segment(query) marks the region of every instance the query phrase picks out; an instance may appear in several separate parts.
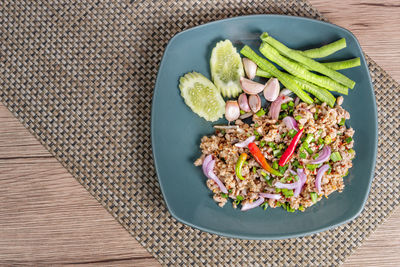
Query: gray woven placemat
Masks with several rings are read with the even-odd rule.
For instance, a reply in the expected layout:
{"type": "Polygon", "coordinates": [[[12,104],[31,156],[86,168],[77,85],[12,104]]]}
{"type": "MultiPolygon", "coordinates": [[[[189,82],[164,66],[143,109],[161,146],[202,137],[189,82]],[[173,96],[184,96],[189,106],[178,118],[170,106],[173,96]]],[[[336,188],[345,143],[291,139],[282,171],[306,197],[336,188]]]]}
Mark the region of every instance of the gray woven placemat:
{"type": "Polygon", "coordinates": [[[332,230],[302,238],[276,241],[250,241],[225,238],[198,231],[175,221],[166,210],[156,177],[151,154],[150,131],[150,109],[153,88],[159,63],[168,40],[177,32],[209,21],[242,15],[271,13],[292,15],[323,19],[319,13],[306,2],[296,1],[173,1],[78,1],[70,0],[53,2],[43,1],[18,1],[4,0],[0,6],[0,84],[1,88],[0,99],[23,124],[126,229],[163,264],[187,266],[214,265],[244,266],[277,265],[333,265],[342,262],[384,219],[400,202],[399,167],[399,85],[375,63],[368,58],[368,62],[375,89],[379,115],[379,147],[377,165],[372,190],[364,211],[356,220],[332,230]]]}

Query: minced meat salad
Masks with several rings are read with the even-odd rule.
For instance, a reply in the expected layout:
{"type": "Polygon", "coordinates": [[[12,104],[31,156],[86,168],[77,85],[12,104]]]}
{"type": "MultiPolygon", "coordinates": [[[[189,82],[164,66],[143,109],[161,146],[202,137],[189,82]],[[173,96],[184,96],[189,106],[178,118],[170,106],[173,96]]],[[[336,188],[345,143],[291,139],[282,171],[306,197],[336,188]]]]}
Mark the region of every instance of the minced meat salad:
{"type": "Polygon", "coordinates": [[[294,103],[290,97],[280,96],[281,107],[278,119],[272,119],[271,110],[268,114],[262,109],[253,116],[251,124],[244,123],[241,119],[237,119],[233,125],[217,128],[215,134],[209,137],[205,135],[201,140],[202,156],[194,162],[196,166],[202,165],[203,171],[208,178],[206,183],[208,187],[214,194],[213,198],[222,208],[231,198],[234,209],[241,203],[241,209],[246,210],[260,206],[264,208],[271,207],[282,207],[290,212],[297,210],[303,210],[335,191],[341,192],[344,188],[343,178],[348,174],[348,170],[352,167],[352,159],[356,156],[353,147],[353,139],[354,129],[345,127],[345,121],[350,118],[349,113],[341,107],[344,97],[338,97],[335,106],[331,108],[325,103],[294,103]]]}

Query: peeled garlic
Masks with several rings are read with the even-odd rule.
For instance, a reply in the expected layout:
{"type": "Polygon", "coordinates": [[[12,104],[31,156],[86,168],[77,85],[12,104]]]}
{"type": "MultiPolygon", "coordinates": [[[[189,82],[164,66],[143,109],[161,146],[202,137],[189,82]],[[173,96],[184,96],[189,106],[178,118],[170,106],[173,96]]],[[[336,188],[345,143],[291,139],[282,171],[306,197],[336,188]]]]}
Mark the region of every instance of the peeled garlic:
{"type": "Polygon", "coordinates": [[[265,85],[258,83],[243,77],[240,78],[240,83],[242,88],[245,93],[252,95],[258,94],[264,90],[265,85]]]}

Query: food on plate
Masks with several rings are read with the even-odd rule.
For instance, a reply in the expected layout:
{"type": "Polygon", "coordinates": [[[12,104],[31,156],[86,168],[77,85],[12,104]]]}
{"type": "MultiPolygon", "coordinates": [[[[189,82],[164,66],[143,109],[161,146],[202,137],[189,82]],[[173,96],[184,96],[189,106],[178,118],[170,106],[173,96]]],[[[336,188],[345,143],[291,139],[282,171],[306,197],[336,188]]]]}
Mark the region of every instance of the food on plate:
{"type": "Polygon", "coordinates": [[[179,89],[180,87],[181,95],[185,102],[192,110],[194,112],[205,119],[209,121],[215,121],[223,116],[225,109],[225,102],[222,97],[219,91],[212,82],[201,74],[196,72],[192,72],[186,74],[180,78],[179,89]]]}
{"type": "Polygon", "coordinates": [[[212,50],[210,64],[212,82],[199,73],[193,72],[185,74],[180,80],[181,94],[185,102],[195,113],[209,121],[214,121],[225,115],[228,125],[215,125],[215,135],[202,137],[200,146],[203,155],[195,161],[195,165],[202,166],[203,173],[208,178],[206,184],[213,193],[213,198],[222,208],[231,198],[234,209],[241,205],[241,210],[245,211],[258,207],[282,207],[288,212],[302,211],[336,191],[341,192],[344,188],[344,179],[352,165],[352,160],[355,156],[353,136],[355,131],[350,127],[346,127],[345,122],[350,118],[350,114],[342,108],[343,96],[335,97],[330,91],[348,95],[348,88],[353,89],[356,83],[336,70],[360,66],[360,57],[342,61],[320,63],[313,59],[327,56],[347,46],[344,38],[318,48],[302,51],[291,49],[266,33],[262,33],[259,50],[265,59],[245,44],[239,53],[229,40],[219,41],[212,50]],[[257,77],[269,79],[264,81],[253,81],[257,77]],[[262,95],[266,103],[263,108],[262,95]],[[274,63],[286,71],[280,70],[274,63]],[[225,104],[223,97],[228,98],[225,104]],[[281,83],[285,88],[281,89],[281,83]]]}
{"type": "Polygon", "coordinates": [[[216,87],[220,90],[221,94],[225,97],[237,97],[242,90],[239,81],[240,77],[244,76],[244,72],[241,58],[239,54],[236,49],[229,40],[225,40],[217,43],[213,49],[211,55],[210,63],[211,73],[212,79],[216,87]]]}
{"type": "Polygon", "coordinates": [[[319,104],[309,104],[302,102],[295,106],[293,101],[281,104],[281,111],[278,119],[272,119],[270,115],[266,113],[260,116],[253,114],[253,123],[249,124],[237,119],[234,128],[218,128],[213,136],[204,136],[201,141],[202,156],[196,161],[194,165],[207,165],[206,158],[211,158],[215,163],[212,168],[214,174],[223,185],[224,191],[218,183],[212,178],[208,179],[206,183],[208,187],[213,193],[213,198],[222,208],[231,198],[234,209],[241,203],[242,211],[259,206],[268,207],[283,207],[288,211],[303,210],[325,197],[336,191],[341,191],[345,188],[343,180],[352,166],[352,160],[355,155],[353,148],[353,139],[354,129],[345,127],[345,121],[350,118],[350,114],[340,106],[343,99],[339,97],[336,106],[332,108],[325,103],[319,104]]]}

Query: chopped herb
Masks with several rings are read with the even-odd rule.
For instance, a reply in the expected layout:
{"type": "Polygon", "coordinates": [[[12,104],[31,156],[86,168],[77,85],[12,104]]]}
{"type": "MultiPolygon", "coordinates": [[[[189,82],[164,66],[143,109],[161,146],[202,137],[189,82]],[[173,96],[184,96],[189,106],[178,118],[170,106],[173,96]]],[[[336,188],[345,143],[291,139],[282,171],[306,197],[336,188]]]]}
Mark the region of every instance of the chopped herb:
{"type": "Polygon", "coordinates": [[[300,125],[298,126],[299,130],[303,129],[305,127],[302,125],[300,125]]]}
{"type": "Polygon", "coordinates": [[[315,114],[314,112],[314,120],[317,120],[318,118],[318,113],[319,111],[317,107],[315,114]]]}
{"type": "Polygon", "coordinates": [[[331,143],[332,142],[332,138],[328,135],[327,135],[324,140],[325,144],[327,145],[331,143]]]}
{"type": "Polygon", "coordinates": [[[229,189],[228,192],[231,193],[232,193],[232,189],[229,189]]]}
{"type": "Polygon", "coordinates": [[[346,177],[349,173],[349,171],[347,171],[345,175],[342,177],[346,177]]]}
{"type": "Polygon", "coordinates": [[[281,191],[281,189],[279,188],[275,188],[275,192],[278,193],[282,192],[281,191]]]}
{"type": "Polygon", "coordinates": [[[273,149],[277,148],[276,147],[275,143],[271,142],[266,143],[269,144],[267,145],[273,149]]]}
{"type": "Polygon", "coordinates": [[[266,141],[265,140],[261,140],[259,144],[261,146],[259,147],[264,147],[266,143],[266,141]]]}
{"type": "Polygon", "coordinates": [[[295,175],[294,178],[295,181],[298,181],[299,180],[299,176],[297,175],[295,175]]]}
{"type": "Polygon", "coordinates": [[[228,198],[228,194],[224,193],[221,193],[221,197],[226,198],[228,198]]]}
{"type": "Polygon", "coordinates": [[[311,171],[314,171],[317,167],[318,169],[319,164],[307,164],[306,167],[308,169],[311,171]]]}
{"type": "Polygon", "coordinates": [[[287,104],[289,105],[287,106],[294,107],[294,103],[295,102],[291,101],[287,104]]]}
{"type": "Polygon", "coordinates": [[[225,135],[225,130],[221,130],[221,134],[224,135],[225,135]]]}
{"type": "Polygon", "coordinates": [[[332,168],[329,164],[329,168],[327,172],[328,176],[331,172],[332,170],[332,168]]]}
{"type": "Polygon", "coordinates": [[[296,168],[301,168],[299,161],[296,159],[295,158],[292,164],[292,166],[294,166],[296,168]]]}
{"type": "Polygon", "coordinates": [[[256,172],[257,171],[255,166],[253,166],[252,171],[255,175],[256,172]]]}
{"type": "Polygon", "coordinates": [[[246,165],[248,164],[248,161],[244,161],[243,164],[246,165]]]}
{"type": "Polygon", "coordinates": [[[315,159],[319,157],[319,153],[316,153],[313,157],[313,159],[315,159]]]}
{"type": "Polygon", "coordinates": [[[280,207],[284,204],[280,202],[276,202],[276,206],[279,207],[280,207]]]}
{"type": "Polygon", "coordinates": [[[282,150],[286,147],[285,144],[282,143],[278,145],[278,149],[281,149],[282,150]]]}
{"type": "Polygon", "coordinates": [[[319,136],[318,143],[319,144],[321,144],[319,145],[324,144],[324,140],[320,137],[319,136]]]}
{"type": "Polygon", "coordinates": [[[295,209],[290,206],[290,204],[287,204],[286,208],[287,212],[291,212],[291,213],[295,212],[295,209]]]}
{"type": "Polygon", "coordinates": [[[277,170],[278,168],[278,161],[274,161],[273,164],[272,168],[273,166],[273,169],[277,170]]]}
{"type": "Polygon", "coordinates": [[[284,183],[288,180],[286,179],[288,178],[284,177],[279,180],[281,183],[284,183]]]}
{"type": "Polygon", "coordinates": [[[279,166],[278,168],[280,173],[282,173],[282,174],[288,169],[289,165],[287,164],[283,166],[279,166]]]}
{"type": "Polygon", "coordinates": [[[278,150],[273,150],[273,155],[274,157],[278,157],[282,155],[282,154],[280,149],[276,149],[278,150]]]}
{"type": "Polygon", "coordinates": [[[343,133],[339,132],[335,133],[340,136],[344,134],[343,133]]]}
{"type": "Polygon", "coordinates": [[[330,159],[334,162],[336,162],[342,160],[342,158],[339,152],[335,151],[337,152],[333,152],[330,157],[330,159]]]}
{"type": "Polygon", "coordinates": [[[272,186],[272,179],[269,179],[269,176],[268,176],[264,177],[266,181],[269,186],[272,186]],[[268,179],[266,178],[268,177],[268,179]]]}
{"type": "Polygon", "coordinates": [[[295,116],[295,120],[298,121],[303,118],[299,115],[297,116],[295,116]]]}
{"type": "Polygon", "coordinates": [[[345,117],[344,119],[343,117],[339,123],[340,127],[341,126],[345,125],[345,117]]]}
{"type": "Polygon", "coordinates": [[[308,134],[307,135],[307,136],[305,140],[306,143],[308,144],[314,141],[314,135],[310,133],[308,134]]]}
{"type": "Polygon", "coordinates": [[[287,132],[286,133],[282,133],[281,136],[282,139],[286,136],[287,132]]]}
{"type": "Polygon", "coordinates": [[[258,128],[256,127],[259,127],[259,125],[260,124],[256,123],[255,122],[254,127],[258,128]]]}
{"type": "Polygon", "coordinates": [[[268,202],[266,200],[261,206],[261,208],[262,206],[265,211],[268,207],[268,202]]]}
{"type": "Polygon", "coordinates": [[[292,129],[288,131],[288,135],[292,138],[297,134],[297,131],[293,129],[292,129]]]}
{"type": "Polygon", "coordinates": [[[245,111],[241,110],[240,109],[240,114],[243,115],[246,113],[245,111]]]}
{"type": "Polygon", "coordinates": [[[346,143],[349,143],[353,140],[352,137],[348,137],[345,139],[346,143]]]}
{"type": "Polygon", "coordinates": [[[288,114],[286,113],[281,113],[278,118],[280,120],[288,116],[288,114]]]}
{"type": "Polygon", "coordinates": [[[239,205],[240,201],[241,201],[245,198],[244,197],[240,195],[239,194],[236,198],[236,201],[238,201],[237,205],[238,203],[239,205]]]}
{"type": "Polygon", "coordinates": [[[348,153],[352,154],[356,152],[352,149],[350,149],[349,148],[348,153]]]}
{"type": "Polygon", "coordinates": [[[262,107],[256,114],[256,115],[260,117],[261,116],[265,115],[266,112],[265,111],[262,107]]]}
{"type": "Polygon", "coordinates": [[[321,146],[320,144],[318,148],[319,150],[320,151],[323,149],[324,145],[325,144],[321,144],[321,146]]]}
{"type": "Polygon", "coordinates": [[[301,211],[304,211],[305,210],[304,206],[300,205],[298,209],[301,211]]]}
{"type": "Polygon", "coordinates": [[[307,155],[305,154],[307,153],[301,152],[299,156],[301,157],[299,158],[306,159],[307,155]]]}
{"type": "Polygon", "coordinates": [[[319,134],[317,135],[321,135],[321,134],[323,130],[321,129],[319,129],[317,133],[319,134]]]}
{"type": "Polygon", "coordinates": [[[311,192],[310,195],[311,199],[313,203],[316,203],[317,201],[318,196],[316,192],[311,192]]]}
{"type": "Polygon", "coordinates": [[[282,189],[282,194],[287,198],[291,197],[294,194],[292,189],[282,189]]]}
{"type": "Polygon", "coordinates": [[[286,103],[282,104],[281,103],[281,108],[282,110],[286,110],[288,108],[288,104],[286,103]]]}
{"type": "MultiPolygon", "coordinates": [[[[263,171],[260,171],[260,174],[264,177],[268,176],[267,175],[267,173],[263,171]]],[[[269,180],[269,175],[268,178],[269,180]]]]}

